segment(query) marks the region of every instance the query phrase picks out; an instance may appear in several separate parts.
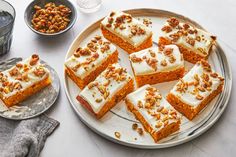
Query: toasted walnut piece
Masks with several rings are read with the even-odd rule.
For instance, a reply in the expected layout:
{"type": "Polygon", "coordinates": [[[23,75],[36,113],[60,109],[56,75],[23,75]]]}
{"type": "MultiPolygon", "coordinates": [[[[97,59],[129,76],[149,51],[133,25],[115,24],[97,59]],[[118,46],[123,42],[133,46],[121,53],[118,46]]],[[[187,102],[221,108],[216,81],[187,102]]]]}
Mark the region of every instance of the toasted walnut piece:
{"type": "Polygon", "coordinates": [[[169,26],[164,26],[161,30],[167,33],[171,32],[172,30],[173,29],[169,26]]]}
{"type": "Polygon", "coordinates": [[[171,40],[174,42],[178,41],[178,40],[180,37],[181,36],[177,33],[173,33],[175,34],[170,34],[169,37],[173,38],[171,40]]]}
{"type": "Polygon", "coordinates": [[[111,17],[109,18],[108,19],[108,23],[111,24],[112,24],[114,20],[115,19],[111,17]]]}
{"type": "Polygon", "coordinates": [[[139,99],[138,104],[139,109],[140,108],[143,108],[143,104],[139,99]]]}
{"type": "Polygon", "coordinates": [[[195,44],[195,42],[194,38],[188,37],[187,39],[186,37],[186,42],[192,46],[196,45],[195,44]]]}
{"type": "Polygon", "coordinates": [[[162,114],[167,114],[168,112],[169,111],[165,108],[164,107],[161,111],[162,114]]]}
{"type": "Polygon", "coordinates": [[[112,26],[109,22],[107,25],[106,23],[106,27],[110,28],[112,26]]]}
{"type": "Polygon", "coordinates": [[[39,56],[37,54],[33,54],[31,58],[29,63],[31,66],[35,65],[38,61],[39,60],[39,56]]]}
{"type": "Polygon", "coordinates": [[[23,66],[23,64],[21,63],[17,63],[16,66],[18,68],[22,68],[23,66]]]}
{"type": "Polygon", "coordinates": [[[117,130],[114,134],[116,138],[120,139],[121,135],[119,131],[118,133],[117,130]]]}
{"type": "Polygon", "coordinates": [[[153,58],[148,58],[147,60],[146,58],[146,63],[155,70],[157,70],[157,59],[153,58]]]}
{"type": "Polygon", "coordinates": [[[94,38],[98,41],[99,40],[102,38],[100,35],[96,35],[94,38]]]}
{"type": "Polygon", "coordinates": [[[140,135],[142,136],[144,133],[143,129],[142,128],[138,128],[137,131],[139,134],[140,135]]]}
{"type": "Polygon", "coordinates": [[[155,57],[156,55],[154,51],[150,49],[148,50],[151,56],[151,57],[155,57]]]}
{"type": "Polygon", "coordinates": [[[164,55],[168,56],[173,53],[173,48],[165,48],[163,54],[164,52],[164,55]]]}
{"type": "Polygon", "coordinates": [[[197,100],[203,100],[203,96],[202,96],[198,94],[196,97],[197,100]]]}
{"type": "Polygon", "coordinates": [[[133,131],[134,130],[137,130],[138,126],[137,122],[136,124],[135,122],[132,126],[133,131]]]}
{"type": "Polygon", "coordinates": [[[161,121],[158,121],[156,125],[154,126],[157,128],[163,127],[161,126],[163,125],[161,121]]]}
{"type": "Polygon", "coordinates": [[[14,85],[14,89],[20,90],[22,87],[22,85],[18,82],[17,81],[14,85]]]}
{"type": "Polygon", "coordinates": [[[132,62],[136,63],[137,62],[141,62],[142,60],[142,58],[137,57],[134,53],[133,56],[132,54],[130,58],[132,62]]]}
{"type": "Polygon", "coordinates": [[[164,107],[163,106],[159,106],[156,110],[157,112],[161,112],[162,111],[164,107]]]}
{"type": "Polygon", "coordinates": [[[101,98],[97,98],[95,101],[98,103],[102,102],[102,99],[101,98]]]}
{"type": "Polygon", "coordinates": [[[204,89],[201,85],[199,88],[198,86],[198,90],[202,92],[205,92],[205,87],[204,89]]]}
{"type": "Polygon", "coordinates": [[[167,120],[165,121],[164,122],[164,126],[167,126],[169,123],[169,121],[167,120]]]}
{"type": "Polygon", "coordinates": [[[163,66],[167,66],[167,61],[165,59],[161,61],[161,65],[163,66]]]}
{"type": "Polygon", "coordinates": [[[17,76],[19,73],[19,71],[16,67],[12,69],[9,71],[10,76],[17,76]]]}
{"type": "Polygon", "coordinates": [[[170,55],[169,57],[169,61],[170,63],[174,63],[176,60],[175,56],[174,55],[170,55]]]}
{"type": "Polygon", "coordinates": [[[98,85],[98,82],[90,82],[88,85],[88,89],[90,89],[98,85]]]}
{"type": "Polygon", "coordinates": [[[183,26],[184,29],[186,30],[191,27],[186,23],[184,23],[183,26]]]}
{"type": "Polygon", "coordinates": [[[115,14],[115,12],[111,12],[110,15],[110,17],[113,17],[115,14]]]}
{"type": "Polygon", "coordinates": [[[218,76],[218,74],[216,73],[211,73],[210,76],[214,78],[217,78],[218,76]]]}
{"type": "Polygon", "coordinates": [[[195,40],[199,42],[201,41],[201,37],[200,36],[196,36],[195,40]]]}
{"type": "Polygon", "coordinates": [[[46,72],[44,68],[42,67],[37,67],[33,72],[36,76],[40,77],[44,76],[46,72]]]}
{"type": "Polygon", "coordinates": [[[79,52],[81,56],[86,56],[91,54],[91,50],[90,52],[89,48],[85,48],[80,51],[79,52]]]}
{"type": "Polygon", "coordinates": [[[167,21],[172,28],[173,26],[173,28],[179,25],[179,20],[177,20],[177,19],[173,17],[167,20],[167,21]]]}

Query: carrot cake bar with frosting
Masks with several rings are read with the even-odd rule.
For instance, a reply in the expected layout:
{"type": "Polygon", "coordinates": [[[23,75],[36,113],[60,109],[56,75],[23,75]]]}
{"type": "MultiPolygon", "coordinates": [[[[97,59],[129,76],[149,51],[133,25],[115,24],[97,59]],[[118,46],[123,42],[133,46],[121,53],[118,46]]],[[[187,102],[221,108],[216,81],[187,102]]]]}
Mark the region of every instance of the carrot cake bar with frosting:
{"type": "Polygon", "coordinates": [[[126,97],[125,101],[128,109],[135,115],[136,119],[140,121],[146,130],[153,138],[155,142],[157,142],[165,137],[166,137],[172,133],[178,131],[180,127],[180,119],[179,115],[176,111],[162,96],[158,91],[156,88],[152,87],[149,85],[144,85],[135,91],[131,93],[126,97]]]}
{"type": "Polygon", "coordinates": [[[120,101],[129,93],[133,91],[134,87],[133,80],[131,76],[127,73],[126,69],[122,67],[117,63],[108,66],[106,70],[101,73],[95,80],[87,85],[81,92],[77,97],[77,99],[80,103],[80,104],[86,108],[95,115],[98,119],[105,115],[105,114],[120,101]]]}
{"type": "Polygon", "coordinates": [[[185,60],[195,64],[196,62],[201,60],[202,59],[207,59],[215,42],[216,38],[216,37],[209,33],[201,29],[199,29],[187,23],[180,22],[178,19],[174,18],[170,18],[162,28],[162,33],[160,34],[159,43],[164,45],[171,44],[175,44],[179,46],[180,50],[181,54],[182,53],[185,60]]]}
{"type": "Polygon", "coordinates": [[[137,85],[139,87],[145,84],[154,84],[169,81],[175,80],[183,77],[185,70],[184,65],[184,61],[182,55],[179,51],[179,48],[175,45],[167,45],[165,46],[145,49],[138,52],[132,53],[129,57],[137,85]]]}
{"type": "Polygon", "coordinates": [[[106,38],[120,47],[129,53],[133,53],[152,46],[152,31],[140,21],[134,18],[129,14],[122,12],[112,12],[106,17],[105,17],[101,23],[101,29],[104,36],[106,38]]]}
{"type": "Polygon", "coordinates": [[[90,40],[85,47],[79,47],[70,58],[66,60],[65,65],[65,70],[68,76],[77,84],[80,89],[82,89],[89,83],[95,79],[102,71],[106,69],[109,64],[116,63],[118,60],[118,52],[115,46],[105,39],[104,37],[100,36],[96,36],[90,40]]]}
{"type": "Polygon", "coordinates": [[[7,107],[10,107],[19,103],[27,98],[50,84],[51,82],[49,71],[44,65],[40,63],[40,60],[38,55],[35,54],[23,61],[17,63],[16,65],[9,69],[4,71],[0,72],[0,97],[1,99],[7,107]]]}
{"type": "Polygon", "coordinates": [[[172,106],[177,110],[182,113],[190,120],[192,120],[206,105],[220,93],[222,92],[223,87],[224,83],[224,79],[212,70],[210,65],[209,65],[207,61],[203,60],[198,62],[173,88],[167,96],[167,99],[172,106]]]}

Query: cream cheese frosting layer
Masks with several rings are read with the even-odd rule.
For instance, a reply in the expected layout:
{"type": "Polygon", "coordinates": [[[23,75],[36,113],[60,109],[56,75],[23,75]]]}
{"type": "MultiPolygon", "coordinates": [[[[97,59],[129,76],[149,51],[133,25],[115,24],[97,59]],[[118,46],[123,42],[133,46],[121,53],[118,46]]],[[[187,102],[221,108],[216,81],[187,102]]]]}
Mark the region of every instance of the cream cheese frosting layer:
{"type": "Polygon", "coordinates": [[[117,51],[116,47],[103,37],[99,36],[96,36],[90,40],[85,46],[81,48],[81,47],[78,48],[71,57],[66,60],[65,65],[68,68],[72,69],[76,76],[77,76],[82,79],[86,77],[87,76],[104,62],[105,62],[107,58],[111,55],[117,51]]]}
{"type": "Polygon", "coordinates": [[[167,72],[175,70],[184,67],[184,61],[182,55],[179,50],[179,48],[175,45],[166,45],[161,51],[158,47],[152,48],[150,48],[131,54],[130,57],[131,64],[133,68],[135,75],[143,75],[152,74],[160,72],[167,72]]]}
{"type": "Polygon", "coordinates": [[[105,17],[101,23],[101,25],[114,34],[119,37],[128,42],[135,47],[137,47],[143,43],[145,41],[151,36],[152,36],[152,31],[140,21],[134,18],[130,15],[126,13],[122,12],[112,12],[111,14],[106,17],[105,17]]]}
{"type": "Polygon", "coordinates": [[[169,18],[166,23],[162,29],[162,34],[161,32],[160,36],[167,38],[173,42],[173,43],[181,45],[187,48],[191,49],[198,54],[202,56],[207,56],[209,53],[211,47],[214,43],[216,39],[216,37],[209,33],[201,29],[199,29],[188,24],[189,23],[178,22],[180,21],[174,18],[169,18]]]}
{"type": "Polygon", "coordinates": [[[223,78],[213,71],[212,71],[210,66],[206,61],[202,61],[197,63],[174,87],[170,92],[171,93],[178,97],[181,101],[193,107],[196,107],[215,90],[222,84],[223,80],[223,78]]]}
{"type": "Polygon", "coordinates": [[[107,69],[100,74],[94,81],[90,83],[83,89],[79,95],[80,96],[89,103],[95,113],[98,113],[106,103],[107,102],[120,90],[132,79],[131,75],[128,74],[125,68],[122,68],[118,63],[114,63],[116,64],[109,65],[107,69]]]}
{"type": "Polygon", "coordinates": [[[179,117],[179,116],[176,111],[162,96],[158,91],[157,89],[147,84],[141,87],[132,93],[131,93],[127,96],[127,100],[134,105],[134,108],[139,111],[139,112],[151,126],[156,132],[160,130],[166,126],[167,125],[178,121],[179,117]]]}
{"type": "Polygon", "coordinates": [[[45,79],[45,78],[49,76],[49,70],[42,64],[40,62],[38,55],[31,55],[33,56],[29,58],[17,63],[16,65],[9,69],[0,73],[0,94],[4,97],[2,98],[7,98],[14,95],[19,92],[23,91],[36,83],[41,81],[45,79]]]}

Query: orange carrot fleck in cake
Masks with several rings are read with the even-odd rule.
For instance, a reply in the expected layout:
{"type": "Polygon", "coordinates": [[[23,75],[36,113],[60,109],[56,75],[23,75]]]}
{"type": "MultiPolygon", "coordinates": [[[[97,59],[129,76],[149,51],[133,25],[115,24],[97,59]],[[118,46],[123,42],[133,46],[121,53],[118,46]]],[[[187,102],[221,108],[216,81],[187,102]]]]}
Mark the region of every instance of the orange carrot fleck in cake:
{"type": "Polygon", "coordinates": [[[83,89],[86,85],[95,79],[102,71],[106,69],[109,64],[116,63],[118,60],[118,52],[115,46],[101,36],[96,36],[90,40],[87,44],[87,45],[83,47],[79,47],[74,53],[65,63],[66,70],[65,70],[68,76],[77,84],[79,88],[83,89]]]}
{"type": "Polygon", "coordinates": [[[120,101],[129,93],[133,91],[134,87],[133,80],[131,76],[127,73],[126,69],[122,67],[117,63],[114,64],[110,65],[109,65],[106,70],[101,73],[95,80],[87,85],[81,92],[77,97],[77,99],[80,103],[83,106],[95,115],[98,119],[105,115],[106,113],[120,101]]]}
{"type": "Polygon", "coordinates": [[[183,77],[185,70],[184,65],[184,61],[182,55],[179,51],[179,48],[175,45],[167,45],[165,46],[158,47],[152,48],[150,48],[133,53],[129,56],[131,64],[137,85],[139,87],[145,84],[153,84],[170,81],[176,80],[183,77]]]}
{"type": "Polygon", "coordinates": [[[192,120],[204,107],[208,105],[211,100],[215,98],[218,94],[222,92],[223,87],[224,83],[224,79],[212,70],[210,65],[209,65],[207,61],[203,60],[198,62],[173,88],[167,96],[167,99],[172,106],[177,110],[182,113],[190,120],[192,120]]]}
{"type": "Polygon", "coordinates": [[[141,123],[145,129],[153,138],[155,142],[157,142],[166,137],[174,132],[178,131],[180,127],[180,119],[179,115],[176,111],[163,97],[158,91],[156,88],[152,87],[149,85],[144,85],[135,91],[127,95],[126,99],[125,99],[127,107],[135,116],[141,123]]]}
{"type": "Polygon", "coordinates": [[[162,32],[159,39],[159,44],[164,45],[171,44],[175,44],[179,46],[180,50],[181,54],[182,53],[185,60],[195,64],[196,62],[201,60],[202,59],[207,59],[215,42],[216,38],[216,37],[209,33],[201,29],[199,29],[187,23],[181,22],[178,19],[174,18],[170,18],[162,28],[162,32]]]}
{"type": "Polygon", "coordinates": [[[40,90],[51,84],[51,81],[49,71],[44,65],[40,63],[40,59],[38,55],[35,54],[23,61],[17,63],[16,65],[9,69],[4,71],[0,72],[0,97],[1,99],[7,107],[10,107],[16,105],[30,96],[31,96],[40,90]]]}
{"type": "Polygon", "coordinates": [[[141,22],[130,15],[126,13],[122,12],[111,12],[108,16],[104,18],[104,19],[101,23],[101,29],[104,36],[106,38],[120,47],[129,53],[133,53],[152,46],[152,33],[150,29],[141,22]]]}

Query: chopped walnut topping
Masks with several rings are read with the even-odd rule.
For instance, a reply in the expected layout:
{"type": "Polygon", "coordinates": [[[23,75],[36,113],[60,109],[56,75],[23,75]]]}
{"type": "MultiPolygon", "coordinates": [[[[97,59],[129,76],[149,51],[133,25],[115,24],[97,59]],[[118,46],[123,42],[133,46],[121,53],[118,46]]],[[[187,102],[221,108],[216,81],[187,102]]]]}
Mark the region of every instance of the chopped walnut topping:
{"type": "Polygon", "coordinates": [[[148,26],[153,23],[152,22],[150,19],[144,18],[143,20],[143,24],[148,27],[150,27],[148,26]]]}
{"type": "Polygon", "coordinates": [[[191,27],[186,23],[184,23],[183,26],[184,29],[186,30],[191,27]]]}
{"type": "Polygon", "coordinates": [[[134,53],[133,56],[132,54],[130,58],[132,62],[136,63],[137,62],[141,62],[142,60],[142,58],[137,57],[134,53]]]}
{"type": "Polygon", "coordinates": [[[88,85],[88,89],[90,89],[98,85],[98,82],[90,82],[88,85]]]}
{"type": "Polygon", "coordinates": [[[187,91],[188,87],[188,83],[184,82],[183,79],[180,79],[180,81],[177,85],[177,89],[175,89],[181,93],[183,93],[187,91]]]}
{"type": "Polygon", "coordinates": [[[161,126],[163,125],[161,121],[158,121],[156,125],[154,126],[157,128],[163,127],[161,126]]]}
{"type": "Polygon", "coordinates": [[[218,76],[218,74],[216,73],[211,73],[210,76],[214,78],[217,78],[218,76]]]}
{"type": "Polygon", "coordinates": [[[143,129],[142,128],[138,128],[137,130],[140,136],[141,134],[141,137],[144,133],[143,129]]]}
{"type": "Polygon", "coordinates": [[[167,57],[168,56],[173,53],[173,48],[165,48],[164,53],[167,57]]]}
{"type": "Polygon", "coordinates": [[[89,48],[85,48],[79,51],[79,52],[81,56],[86,56],[91,54],[91,52],[89,48]]]}
{"type": "Polygon", "coordinates": [[[133,131],[134,130],[137,130],[138,126],[137,122],[136,124],[135,122],[132,126],[133,131]]]}
{"type": "Polygon", "coordinates": [[[31,58],[29,63],[31,66],[35,65],[38,61],[39,60],[39,56],[35,54],[33,54],[31,58]]]}
{"type": "Polygon", "coordinates": [[[19,71],[16,67],[12,69],[9,71],[10,76],[17,76],[19,73],[19,71]]]}
{"type": "Polygon", "coordinates": [[[44,68],[42,67],[37,67],[33,72],[36,76],[40,77],[44,76],[46,72],[44,68]]]}
{"type": "Polygon", "coordinates": [[[139,99],[138,104],[139,109],[140,108],[143,108],[143,104],[139,99]]]}
{"type": "Polygon", "coordinates": [[[165,59],[161,61],[161,65],[163,66],[167,66],[167,61],[165,59]]]}
{"type": "Polygon", "coordinates": [[[14,85],[14,89],[20,90],[22,87],[22,85],[18,82],[17,81],[14,85]]]}
{"type": "Polygon", "coordinates": [[[202,96],[198,94],[196,97],[197,100],[203,100],[203,96],[202,96]]]}
{"type": "Polygon", "coordinates": [[[169,37],[171,37],[173,42],[175,42],[179,40],[180,36],[178,33],[172,33],[174,34],[170,34],[169,37]]]}
{"type": "Polygon", "coordinates": [[[171,17],[173,18],[168,19],[167,21],[172,28],[173,26],[173,28],[179,25],[179,20],[176,20],[178,19],[171,17]]]}
{"type": "Polygon", "coordinates": [[[18,68],[22,68],[23,66],[23,64],[21,63],[17,63],[16,66],[18,68]]]}
{"type": "Polygon", "coordinates": [[[186,37],[186,42],[192,46],[196,45],[195,44],[195,40],[193,38],[189,37],[187,39],[186,37]]]}
{"type": "Polygon", "coordinates": [[[175,56],[174,55],[170,55],[169,57],[169,61],[170,63],[174,63],[176,60],[175,56]]]}
{"type": "Polygon", "coordinates": [[[132,25],[134,26],[131,26],[131,33],[133,36],[138,35],[143,35],[147,32],[145,30],[140,27],[136,25],[132,25]]]}
{"type": "Polygon", "coordinates": [[[152,58],[148,58],[147,60],[146,58],[146,63],[150,66],[155,70],[157,70],[157,59],[152,58]]]}
{"type": "Polygon", "coordinates": [[[98,103],[102,102],[102,99],[101,98],[97,98],[95,101],[98,103]]]}
{"type": "Polygon", "coordinates": [[[201,41],[201,37],[200,36],[196,36],[195,40],[199,42],[201,41]]]}
{"type": "Polygon", "coordinates": [[[161,30],[167,33],[171,32],[172,30],[173,29],[169,26],[164,26],[161,30]]]}
{"type": "Polygon", "coordinates": [[[114,133],[116,138],[120,139],[121,135],[120,132],[115,131],[117,132],[114,133]]]}
{"type": "Polygon", "coordinates": [[[205,92],[205,88],[201,86],[199,88],[198,86],[198,90],[202,92],[205,92]]]}
{"type": "Polygon", "coordinates": [[[151,57],[155,57],[156,56],[155,52],[150,49],[148,50],[151,56],[151,57]]]}

